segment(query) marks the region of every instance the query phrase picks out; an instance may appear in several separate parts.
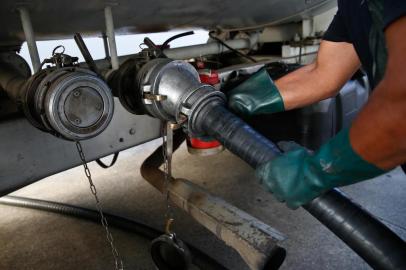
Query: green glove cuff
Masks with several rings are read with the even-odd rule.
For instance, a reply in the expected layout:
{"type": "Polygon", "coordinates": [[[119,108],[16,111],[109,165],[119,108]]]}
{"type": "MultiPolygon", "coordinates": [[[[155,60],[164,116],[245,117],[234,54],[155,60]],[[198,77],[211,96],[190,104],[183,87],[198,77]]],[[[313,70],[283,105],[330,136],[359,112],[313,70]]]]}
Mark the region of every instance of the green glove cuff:
{"type": "Polygon", "coordinates": [[[248,79],[229,92],[229,99],[228,104],[231,109],[238,114],[245,116],[251,116],[261,114],[269,114],[285,111],[283,100],[278,89],[269,75],[265,68],[260,70],[248,79]]]}
{"type": "Polygon", "coordinates": [[[328,142],[321,147],[317,152],[309,161],[309,166],[316,168],[321,172],[321,177],[325,180],[326,184],[325,188],[329,189],[338,186],[342,186],[355,183],[364,180],[369,179],[382,174],[386,172],[385,171],[366,161],[355,152],[352,147],[349,136],[349,129],[344,129],[328,142]]]}
{"type": "Polygon", "coordinates": [[[362,159],[352,148],[349,137],[349,130],[347,129],[342,131],[324,145],[314,155],[304,148],[296,145],[295,149],[288,152],[261,166],[257,170],[257,176],[265,187],[280,201],[285,201],[289,207],[294,209],[306,203],[319,196],[323,193],[335,187],[344,186],[375,177],[386,172],[362,159]]]}

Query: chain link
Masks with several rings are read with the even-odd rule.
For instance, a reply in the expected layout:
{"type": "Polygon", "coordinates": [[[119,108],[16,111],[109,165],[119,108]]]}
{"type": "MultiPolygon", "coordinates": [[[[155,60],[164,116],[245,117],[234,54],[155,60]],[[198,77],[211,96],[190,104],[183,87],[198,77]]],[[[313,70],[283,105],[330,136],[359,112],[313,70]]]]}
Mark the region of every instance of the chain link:
{"type": "Polygon", "coordinates": [[[109,229],[108,223],[103,213],[103,210],[100,201],[98,197],[96,186],[94,185],[91,173],[87,163],[86,159],[81,143],[78,141],[76,141],[76,147],[83,165],[84,171],[87,178],[89,182],[91,192],[95,199],[95,204],[96,208],[99,213],[102,225],[104,229],[106,234],[106,238],[111,248],[111,249],[115,264],[115,270],[123,270],[124,268],[123,262],[117,249],[115,246],[113,237],[109,229]]]}
{"type": "MultiPolygon", "coordinates": [[[[168,132],[172,132],[169,122],[162,122],[162,126],[163,152],[164,163],[163,166],[165,178],[165,183],[164,181],[165,187],[166,204],[165,221],[165,232],[168,234],[172,234],[170,228],[174,220],[173,215],[172,207],[170,201],[170,196],[169,187],[172,176],[171,168],[172,150],[168,151],[168,147],[172,148],[172,141],[172,137],[168,145],[168,132]]],[[[173,134],[169,134],[171,136],[173,134]]]]}

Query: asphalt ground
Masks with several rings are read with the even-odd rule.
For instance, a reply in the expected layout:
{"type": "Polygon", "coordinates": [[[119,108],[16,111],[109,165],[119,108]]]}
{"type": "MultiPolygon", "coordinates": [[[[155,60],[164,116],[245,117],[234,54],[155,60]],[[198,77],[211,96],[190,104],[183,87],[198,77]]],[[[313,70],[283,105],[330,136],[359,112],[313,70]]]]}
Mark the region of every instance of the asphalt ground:
{"type": "MultiPolygon", "coordinates": [[[[353,252],[327,229],[301,208],[294,211],[273,199],[271,195],[262,189],[254,178],[254,172],[250,167],[227,151],[212,157],[203,157],[191,156],[184,145],[174,154],[173,169],[174,176],[188,179],[202,186],[211,192],[261,220],[289,237],[281,245],[289,252],[281,269],[370,269],[367,265],[353,252]]],[[[54,269],[113,269],[113,259],[102,227],[94,223],[51,213],[0,205],[0,269],[39,269],[43,270],[54,269]]],[[[145,158],[161,143],[157,140],[122,152],[115,166],[107,170],[101,168],[93,161],[90,166],[102,205],[106,212],[137,220],[158,229],[163,229],[165,207],[165,198],[140,177],[139,168],[145,158]]],[[[404,239],[406,239],[406,177],[399,168],[387,174],[369,181],[343,188],[347,194],[379,218],[404,239]]],[[[78,167],[59,174],[49,177],[17,191],[12,195],[55,201],[94,209],[94,201],[82,168],[78,167]]],[[[175,220],[174,229],[178,236],[204,251],[230,269],[248,269],[238,254],[180,210],[175,209],[175,220]]],[[[137,235],[112,228],[115,243],[123,258],[126,269],[154,269],[149,252],[149,241],[137,235]]]]}

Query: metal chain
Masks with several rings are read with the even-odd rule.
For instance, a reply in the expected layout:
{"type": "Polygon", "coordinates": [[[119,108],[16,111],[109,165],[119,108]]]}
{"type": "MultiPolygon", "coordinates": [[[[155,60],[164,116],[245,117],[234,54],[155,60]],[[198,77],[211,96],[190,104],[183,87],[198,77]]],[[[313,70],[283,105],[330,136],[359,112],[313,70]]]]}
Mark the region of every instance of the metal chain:
{"type": "Polygon", "coordinates": [[[172,167],[171,169],[172,157],[173,131],[171,127],[169,122],[163,122],[162,125],[163,152],[164,164],[163,163],[165,177],[164,181],[165,187],[166,204],[165,221],[165,232],[168,234],[172,234],[170,228],[174,220],[173,213],[170,201],[170,196],[169,187],[172,176],[172,167]]]}
{"type": "Polygon", "coordinates": [[[115,246],[113,237],[109,229],[108,223],[103,213],[103,210],[98,196],[96,187],[93,182],[91,173],[89,168],[87,164],[86,158],[81,144],[79,141],[76,141],[76,147],[83,165],[84,171],[87,178],[89,182],[91,192],[95,199],[95,204],[96,208],[99,213],[102,225],[106,233],[106,237],[111,249],[115,264],[115,270],[123,270],[124,266],[123,262],[117,249],[115,246]]]}

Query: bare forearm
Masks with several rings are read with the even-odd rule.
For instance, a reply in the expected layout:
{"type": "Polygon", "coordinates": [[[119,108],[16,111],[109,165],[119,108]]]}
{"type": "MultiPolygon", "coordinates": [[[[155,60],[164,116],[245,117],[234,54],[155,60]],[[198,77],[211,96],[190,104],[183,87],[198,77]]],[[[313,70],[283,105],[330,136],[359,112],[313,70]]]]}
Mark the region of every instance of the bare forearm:
{"type": "Polygon", "coordinates": [[[337,90],[330,86],[325,80],[321,79],[320,71],[317,68],[316,63],[313,63],[297,70],[283,77],[275,82],[280,92],[284,102],[285,109],[289,110],[306,106],[330,97],[336,94],[337,90]]]}
{"type": "Polygon", "coordinates": [[[390,169],[406,161],[406,77],[404,73],[404,69],[406,45],[406,16],[391,24],[385,32],[388,50],[388,59],[384,78],[376,88],[368,103],[354,122],[350,132],[351,143],[355,151],[366,160],[384,169],[390,169]]]}
{"type": "Polygon", "coordinates": [[[390,169],[406,161],[406,123],[405,119],[406,113],[406,95],[389,95],[385,89],[390,86],[384,81],[378,87],[368,103],[354,122],[350,132],[351,142],[354,150],[366,160],[374,164],[383,169],[390,169]]]}
{"type": "Polygon", "coordinates": [[[340,88],[348,81],[360,66],[360,62],[358,57],[352,44],[344,42],[336,42],[322,41],[320,47],[316,61],[309,65],[301,68],[276,81],[276,84],[280,92],[284,102],[284,106],[286,110],[303,107],[335,95],[340,88]]]}

